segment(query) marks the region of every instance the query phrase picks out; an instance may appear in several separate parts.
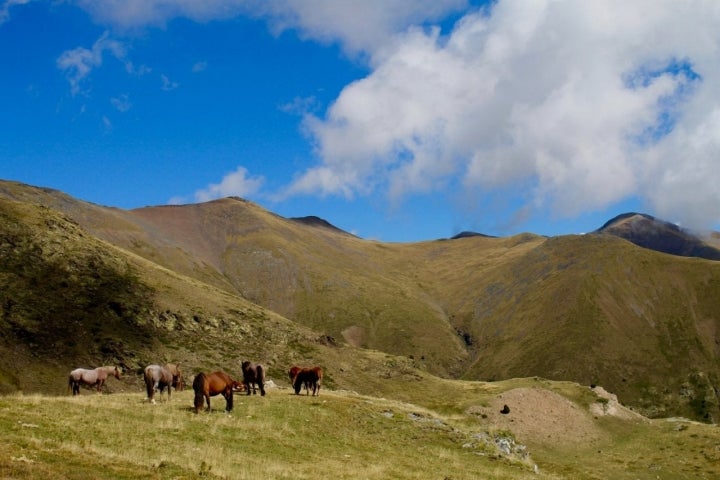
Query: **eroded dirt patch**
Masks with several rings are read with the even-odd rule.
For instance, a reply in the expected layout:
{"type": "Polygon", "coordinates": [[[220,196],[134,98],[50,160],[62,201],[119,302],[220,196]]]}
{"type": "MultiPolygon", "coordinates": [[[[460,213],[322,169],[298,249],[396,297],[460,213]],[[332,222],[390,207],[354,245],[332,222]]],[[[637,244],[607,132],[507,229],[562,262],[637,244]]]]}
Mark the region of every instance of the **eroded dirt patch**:
{"type": "Polygon", "coordinates": [[[489,401],[487,406],[474,406],[469,408],[467,413],[481,417],[487,421],[491,427],[509,430],[514,434],[517,440],[523,443],[549,443],[561,446],[582,442],[588,444],[607,440],[607,435],[596,423],[593,415],[559,394],[540,388],[517,388],[498,395],[489,401]]]}

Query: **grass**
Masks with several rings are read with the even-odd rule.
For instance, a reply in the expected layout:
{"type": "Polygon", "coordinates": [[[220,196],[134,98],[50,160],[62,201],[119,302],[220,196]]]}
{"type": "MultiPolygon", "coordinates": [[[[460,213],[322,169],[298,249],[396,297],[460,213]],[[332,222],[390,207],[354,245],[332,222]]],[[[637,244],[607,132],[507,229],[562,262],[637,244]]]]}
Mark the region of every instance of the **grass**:
{"type": "Polygon", "coordinates": [[[18,479],[47,478],[236,479],[265,478],[410,479],[423,478],[452,479],[490,478],[505,479],[711,479],[720,476],[720,432],[716,426],[681,420],[627,420],[611,417],[594,418],[593,427],[603,434],[590,442],[567,442],[554,439],[533,440],[521,446],[513,427],[500,428],[489,419],[465,413],[469,404],[487,406],[498,396],[518,388],[537,388],[558,394],[572,402],[571,410],[585,411],[590,403],[599,400],[587,389],[574,384],[532,378],[490,383],[445,381],[445,404],[436,397],[416,403],[325,389],[320,397],[295,396],[286,388],[271,389],[266,397],[237,395],[233,412],[226,414],[222,397],[212,397],[212,412],[193,413],[191,391],[175,392],[171,400],[148,404],[142,393],[96,394],[85,390],[77,397],[14,394],[0,397],[0,477],[18,479]],[[512,454],[503,453],[499,445],[511,445],[512,454]]]}
{"type": "Polygon", "coordinates": [[[153,405],[146,403],[142,394],[82,395],[78,397],[12,396],[0,397],[0,427],[4,433],[0,441],[0,476],[7,478],[159,478],[373,478],[532,478],[531,465],[525,461],[502,457],[492,445],[466,446],[474,431],[456,427],[422,409],[395,402],[335,392],[316,397],[293,396],[286,390],[276,390],[265,397],[238,397],[233,413],[224,413],[224,400],[213,398],[213,412],[196,414],[191,410],[192,392],[178,392],[171,401],[153,405]]]}

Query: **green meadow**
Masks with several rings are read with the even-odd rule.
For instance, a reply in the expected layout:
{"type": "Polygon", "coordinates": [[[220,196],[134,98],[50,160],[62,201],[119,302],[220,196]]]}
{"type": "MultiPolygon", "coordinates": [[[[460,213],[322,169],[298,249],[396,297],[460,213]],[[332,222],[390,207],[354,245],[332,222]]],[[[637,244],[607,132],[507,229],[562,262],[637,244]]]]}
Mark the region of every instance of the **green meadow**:
{"type": "Polygon", "coordinates": [[[579,385],[524,379],[505,382],[448,382],[446,403],[430,400],[434,407],[342,391],[323,391],[319,397],[292,394],[288,388],[272,388],[265,397],[236,395],[234,411],[227,414],[223,397],[213,397],[211,412],[193,413],[193,391],[174,392],[170,401],[165,396],[155,405],[149,404],[143,393],[97,394],[84,389],[79,397],[12,394],[0,398],[0,477],[18,479],[51,478],[184,479],[201,478],[242,479],[272,478],[407,479],[532,479],[542,478],[565,479],[711,479],[720,477],[720,433],[717,427],[681,419],[665,420],[594,415],[587,409],[593,402],[602,406],[604,402],[579,385]],[[535,418],[544,433],[535,436],[532,423],[524,424],[532,411],[551,417],[553,426],[543,424],[548,418],[535,418]],[[497,412],[496,403],[513,399],[511,414],[504,416],[497,412]],[[527,405],[514,392],[534,393],[527,405]],[[503,427],[502,422],[518,422],[515,434],[503,427]],[[549,412],[559,406],[567,411],[549,412]]]}

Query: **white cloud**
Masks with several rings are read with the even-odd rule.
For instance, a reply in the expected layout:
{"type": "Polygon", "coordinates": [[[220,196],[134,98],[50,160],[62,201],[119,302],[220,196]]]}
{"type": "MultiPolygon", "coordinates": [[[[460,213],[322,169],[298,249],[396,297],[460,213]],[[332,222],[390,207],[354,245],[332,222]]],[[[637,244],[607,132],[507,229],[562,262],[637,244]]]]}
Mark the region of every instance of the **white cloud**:
{"type": "Polygon", "coordinates": [[[10,8],[19,5],[23,5],[29,3],[34,0],[5,0],[0,6],[0,25],[6,22],[10,19],[10,8]]]}
{"type": "Polygon", "coordinates": [[[535,208],[551,207],[558,215],[572,216],[584,211],[604,208],[635,194],[652,203],[658,214],[670,214],[683,223],[720,222],[720,104],[718,52],[720,48],[720,8],[716,1],[618,1],[591,2],[567,0],[543,1],[499,0],[488,14],[468,14],[445,39],[435,30],[413,29],[374,51],[372,74],[347,86],[323,117],[307,116],[306,125],[316,141],[319,164],[298,178],[285,194],[336,194],[348,197],[383,192],[391,198],[443,188],[446,182],[463,185],[468,190],[498,191],[516,184],[532,185],[530,204],[535,208]],[[689,209],[693,218],[677,218],[689,209]]]}
{"type": "Polygon", "coordinates": [[[348,0],[277,0],[270,2],[258,2],[253,10],[268,18],[273,28],[277,31],[297,29],[303,37],[328,42],[339,41],[347,51],[352,53],[363,52],[374,52],[383,47],[399,32],[404,32],[409,26],[441,20],[450,13],[462,11],[467,8],[468,0],[366,0],[362,1],[348,0]]]}
{"type": "Polygon", "coordinates": [[[152,26],[164,26],[168,21],[178,17],[182,17],[201,22],[231,18],[242,15],[266,19],[275,31],[296,30],[305,38],[329,42],[339,41],[346,50],[355,53],[363,51],[370,52],[382,47],[395,33],[405,31],[410,25],[440,20],[450,13],[459,12],[467,8],[468,0],[306,0],[103,0],[74,0],[76,4],[91,14],[96,21],[120,29],[130,30],[152,26]]]}
{"type": "Polygon", "coordinates": [[[95,21],[121,29],[129,30],[151,26],[164,26],[168,21],[178,17],[183,17],[198,21],[208,21],[216,19],[229,18],[236,16],[247,9],[245,5],[249,2],[244,0],[105,0],[101,1],[93,0],[74,0],[74,3],[90,13],[95,21]]]}
{"type": "MultiPolygon", "coordinates": [[[[237,196],[246,198],[255,194],[259,191],[264,182],[264,178],[260,176],[251,176],[246,168],[242,167],[238,167],[235,171],[224,176],[220,183],[208,185],[206,188],[196,191],[194,195],[196,201],[201,202],[205,202],[214,199],[230,196],[237,196]]],[[[175,198],[173,203],[180,203],[179,199],[175,198]]]]}
{"type": "MultiPolygon", "coordinates": [[[[443,189],[446,184],[461,185],[469,191],[503,192],[517,185],[530,186],[523,212],[550,207],[558,214],[571,216],[585,210],[600,209],[633,195],[650,204],[658,215],[693,225],[720,221],[720,195],[715,179],[720,178],[720,117],[719,65],[720,37],[720,4],[715,0],[607,0],[599,3],[580,0],[496,0],[488,12],[468,13],[447,37],[427,25],[467,9],[467,0],[365,0],[273,0],[73,0],[98,22],[120,30],[162,25],[179,16],[202,22],[245,15],[265,19],[275,31],[295,30],[302,38],[339,43],[348,54],[365,54],[373,71],[365,78],[348,85],[323,116],[307,115],[305,124],[317,148],[318,164],[298,177],[285,193],[355,196],[382,193],[397,201],[409,194],[443,189]]],[[[57,64],[67,72],[74,94],[91,70],[101,64],[103,51],[115,52],[107,35],[91,48],[65,52],[57,64]]],[[[0,8],[0,16],[20,0],[9,0],[0,8]]]]}
{"type": "Polygon", "coordinates": [[[128,94],[122,94],[118,96],[110,99],[111,104],[120,112],[125,112],[129,111],[132,106],[128,94]]]}
{"type": "Polygon", "coordinates": [[[161,89],[165,91],[170,91],[175,89],[179,87],[179,83],[174,81],[170,80],[168,76],[161,74],[160,76],[162,84],[161,89]]]}
{"type": "Polygon", "coordinates": [[[79,47],[63,52],[57,60],[56,64],[59,69],[65,71],[66,75],[71,87],[71,93],[76,96],[81,90],[82,82],[90,73],[93,69],[102,65],[104,53],[108,52],[113,56],[119,60],[125,59],[125,49],[122,43],[116,40],[110,38],[109,33],[105,32],[93,45],[90,49],[79,47]]]}
{"type": "Polygon", "coordinates": [[[197,73],[205,71],[207,67],[207,62],[203,61],[199,61],[201,62],[196,62],[192,67],[192,69],[191,69],[193,73],[197,73]]]}

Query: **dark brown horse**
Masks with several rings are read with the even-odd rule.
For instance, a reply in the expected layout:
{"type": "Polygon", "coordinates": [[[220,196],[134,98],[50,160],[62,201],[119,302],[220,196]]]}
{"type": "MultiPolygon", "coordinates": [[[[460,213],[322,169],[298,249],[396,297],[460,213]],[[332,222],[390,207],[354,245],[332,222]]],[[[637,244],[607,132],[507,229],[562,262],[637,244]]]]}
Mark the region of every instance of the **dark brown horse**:
{"type": "Polygon", "coordinates": [[[79,368],[71,371],[68,377],[68,391],[72,390],[72,395],[74,396],[80,393],[80,385],[82,384],[96,387],[98,393],[101,393],[103,387],[107,379],[111,375],[120,380],[121,370],[116,366],[104,366],[93,369],[87,369],[79,368]]]}
{"type": "Polygon", "coordinates": [[[233,410],[233,392],[237,389],[241,388],[241,384],[233,379],[227,374],[221,371],[217,371],[207,374],[202,372],[197,375],[193,382],[193,388],[195,393],[194,404],[196,414],[202,408],[204,399],[207,404],[207,410],[210,411],[210,397],[222,394],[226,401],[226,411],[229,412],[233,410]]]}
{"type": "MultiPolygon", "coordinates": [[[[295,382],[295,380],[298,374],[298,373],[304,368],[299,366],[295,365],[290,368],[288,372],[291,386],[294,388],[295,382]]],[[[305,382],[304,386],[307,391],[308,387],[309,386],[305,382]]]]}
{"type": "Polygon", "coordinates": [[[171,387],[177,390],[182,389],[183,381],[182,375],[179,366],[175,364],[167,364],[163,366],[157,365],[149,365],[144,370],[144,377],[148,399],[151,403],[155,404],[154,394],[158,390],[161,394],[166,387],[168,390],[168,401],[170,400],[171,392],[171,387]]]}
{"type": "Polygon", "coordinates": [[[323,371],[321,367],[317,366],[316,367],[306,368],[301,368],[297,371],[292,381],[293,389],[294,387],[295,394],[299,394],[303,386],[305,387],[307,396],[311,388],[313,392],[313,396],[319,396],[319,393],[323,376],[323,371]]]}
{"type": "Polygon", "coordinates": [[[265,369],[261,364],[248,361],[244,361],[241,366],[243,375],[243,383],[249,396],[252,388],[252,395],[257,393],[256,385],[258,387],[261,393],[261,397],[265,395],[265,390],[264,386],[265,382],[265,369]]]}
{"type": "Polygon", "coordinates": [[[297,375],[302,369],[303,368],[296,365],[292,365],[294,366],[291,366],[288,373],[289,373],[290,385],[294,385],[295,378],[297,375]]]}

